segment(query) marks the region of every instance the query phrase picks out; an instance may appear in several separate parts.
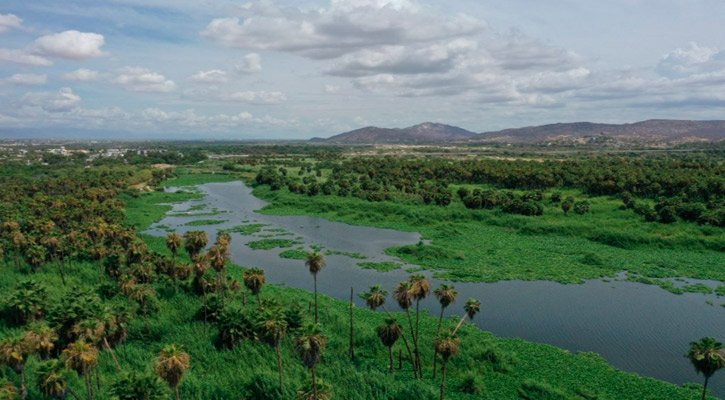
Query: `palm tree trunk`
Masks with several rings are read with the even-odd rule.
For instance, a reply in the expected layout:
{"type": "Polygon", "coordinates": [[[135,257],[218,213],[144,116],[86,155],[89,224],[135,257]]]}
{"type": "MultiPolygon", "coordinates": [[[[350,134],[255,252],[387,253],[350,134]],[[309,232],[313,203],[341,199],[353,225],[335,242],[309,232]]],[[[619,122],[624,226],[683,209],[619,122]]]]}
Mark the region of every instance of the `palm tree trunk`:
{"type": "Polygon", "coordinates": [[[464,322],[468,315],[467,312],[461,319],[454,330],[452,334],[455,335],[460,328],[464,322]]]}
{"type": "Polygon", "coordinates": [[[28,391],[27,389],[25,371],[24,367],[23,367],[20,372],[21,378],[21,399],[24,400],[26,399],[28,395],[28,391]]]}
{"type": "Polygon", "coordinates": [[[351,360],[354,362],[355,358],[354,345],[354,314],[353,291],[353,287],[351,287],[350,294],[350,335],[349,352],[351,360]]]}
{"type": "Polygon", "coordinates": [[[706,398],[706,394],[709,378],[710,377],[706,376],[703,388],[702,396],[702,400],[705,400],[706,398]]]}
{"type": "Polygon", "coordinates": [[[92,379],[90,374],[90,370],[86,373],[85,380],[86,380],[87,392],[88,400],[93,400],[93,390],[92,379]]]}
{"type": "Polygon", "coordinates": [[[418,354],[418,342],[415,333],[411,315],[409,309],[406,309],[406,313],[410,328],[413,341],[414,352],[412,358],[413,370],[414,368],[416,379],[418,376],[417,357],[414,356],[418,354]]]}
{"type": "Polygon", "coordinates": [[[391,347],[388,347],[389,351],[389,356],[390,366],[389,371],[390,369],[390,373],[394,375],[394,365],[393,352],[392,350],[393,346],[389,346],[391,347]]]}
{"type": "Polygon", "coordinates": [[[311,369],[312,382],[313,390],[313,396],[314,400],[318,400],[318,392],[316,378],[316,372],[315,365],[313,365],[311,369]]]}
{"type": "Polygon", "coordinates": [[[444,359],[442,363],[442,379],[440,389],[440,400],[444,400],[445,386],[445,381],[447,372],[446,365],[447,363],[445,359],[444,359]]]}
{"type": "Polygon", "coordinates": [[[65,276],[62,265],[63,264],[63,260],[61,259],[56,265],[63,285],[65,286],[66,282],[65,280],[65,276]]]}
{"type": "Polygon", "coordinates": [[[283,372],[282,360],[281,356],[281,352],[279,344],[275,347],[277,358],[278,370],[279,374],[279,378],[280,390],[283,395],[284,393],[283,372]]]}
{"type": "MultiPolygon", "coordinates": [[[[414,366],[415,364],[411,349],[407,340],[406,336],[404,335],[405,334],[401,335],[412,365],[414,366]]],[[[384,305],[382,307],[387,316],[393,318],[393,317],[384,305]]],[[[416,374],[415,369],[414,367],[414,375],[416,374]]],[[[400,370],[403,367],[399,367],[400,370]]]]}
{"type": "Polygon", "coordinates": [[[262,306],[261,301],[260,293],[257,293],[256,297],[257,297],[258,306],[259,310],[262,310],[262,306]]]}
{"type": "MultiPolygon", "coordinates": [[[[439,320],[436,333],[436,340],[439,338],[442,325],[442,320],[444,313],[444,307],[441,307],[440,315],[439,316],[439,320]]],[[[433,369],[432,378],[434,379],[436,378],[437,370],[436,366],[437,364],[437,349],[434,349],[433,364],[433,369]]]]}
{"type": "Polygon", "coordinates": [[[416,329],[415,333],[416,337],[416,362],[419,372],[420,377],[424,376],[423,375],[422,362],[421,363],[419,344],[419,304],[420,300],[418,299],[416,302],[416,329]]]}
{"type": "Polygon", "coordinates": [[[178,384],[174,386],[175,399],[178,400],[180,400],[179,386],[178,384]]]}
{"type": "Polygon", "coordinates": [[[104,344],[108,350],[115,364],[118,371],[119,372],[123,371],[122,370],[120,364],[117,358],[106,337],[104,336],[103,338],[104,344]]]}
{"type": "Polygon", "coordinates": [[[318,302],[317,287],[317,283],[316,274],[313,274],[314,284],[314,290],[315,310],[315,324],[319,323],[318,322],[318,302]]]}

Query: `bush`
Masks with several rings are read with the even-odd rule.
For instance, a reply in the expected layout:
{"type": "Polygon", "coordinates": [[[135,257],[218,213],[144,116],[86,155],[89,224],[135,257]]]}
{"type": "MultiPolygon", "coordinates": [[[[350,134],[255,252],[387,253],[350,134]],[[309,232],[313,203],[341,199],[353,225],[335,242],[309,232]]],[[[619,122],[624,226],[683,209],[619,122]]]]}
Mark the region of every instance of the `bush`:
{"type": "Polygon", "coordinates": [[[518,392],[520,397],[527,400],[572,400],[566,393],[559,389],[551,386],[549,384],[529,379],[524,382],[518,392]]]}
{"type": "Polygon", "coordinates": [[[471,372],[465,374],[462,380],[458,386],[458,390],[463,393],[475,395],[481,395],[485,390],[485,385],[481,379],[475,374],[471,372]]]}
{"type": "Polygon", "coordinates": [[[582,215],[588,213],[590,210],[591,205],[589,201],[583,200],[585,201],[580,201],[575,203],[574,206],[574,211],[578,214],[582,215]]]}
{"type": "Polygon", "coordinates": [[[244,387],[245,394],[244,398],[250,400],[282,400],[287,398],[281,391],[279,385],[278,378],[269,374],[255,374],[252,378],[244,387]]]}

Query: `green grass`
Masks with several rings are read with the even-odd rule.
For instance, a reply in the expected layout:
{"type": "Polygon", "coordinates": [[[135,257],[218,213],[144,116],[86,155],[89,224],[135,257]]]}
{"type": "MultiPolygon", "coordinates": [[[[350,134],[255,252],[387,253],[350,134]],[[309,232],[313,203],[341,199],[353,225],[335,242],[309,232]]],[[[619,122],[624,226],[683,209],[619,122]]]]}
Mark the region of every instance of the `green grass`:
{"type": "MultiPolygon", "coordinates": [[[[581,283],[587,279],[613,277],[623,270],[651,278],[684,277],[725,281],[725,269],[721,268],[723,253],[725,238],[723,231],[688,223],[679,223],[670,225],[639,222],[629,214],[630,210],[619,210],[619,200],[606,197],[591,197],[592,212],[584,215],[570,214],[566,216],[550,204],[544,216],[534,217],[506,214],[499,211],[469,210],[458,202],[446,207],[401,203],[390,201],[374,203],[352,197],[324,196],[311,197],[292,194],[285,189],[275,192],[264,186],[254,188],[255,195],[271,203],[261,212],[276,215],[311,215],[351,224],[418,232],[431,241],[431,245],[414,245],[388,249],[387,253],[434,271],[436,277],[458,281],[549,280],[565,283],[581,283]]],[[[585,197],[578,192],[577,198],[585,197]]]]}
{"type": "Polygon", "coordinates": [[[196,220],[187,222],[183,225],[188,226],[201,226],[212,225],[221,224],[226,222],[228,222],[224,220],[208,219],[203,219],[199,220],[196,220]]]}
{"type": "Polygon", "coordinates": [[[367,259],[368,257],[362,254],[354,252],[350,252],[334,250],[326,250],[324,255],[340,255],[348,257],[355,259],[367,259]]]}
{"type": "Polygon", "coordinates": [[[245,225],[235,226],[227,231],[237,233],[241,235],[248,236],[252,235],[261,231],[263,227],[268,226],[268,224],[249,224],[245,225]]]}
{"type": "Polygon", "coordinates": [[[289,259],[303,260],[306,259],[309,254],[310,253],[306,251],[302,248],[297,248],[299,249],[294,249],[286,250],[280,253],[278,257],[289,259]]]}
{"type": "Polygon", "coordinates": [[[138,231],[143,231],[149,228],[152,223],[159,221],[165,216],[167,212],[172,210],[172,206],[167,204],[179,203],[194,200],[201,199],[204,195],[183,191],[176,192],[156,192],[140,194],[138,198],[132,196],[127,194],[122,194],[121,199],[127,203],[125,211],[127,223],[136,227],[138,231]]]}
{"type": "Polygon", "coordinates": [[[295,246],[293,245],[302,244],[298,241],[286,239],[264,239],[257,241],[252,241],[247,243],[247,246],[255,250],[268,250],[276,248],[285,248],[295,246]]]}
{"type": "Polygon", "coordinates": [[[394,270],[401,268],[402,264],[394,262],[384,261],[386,262],[360,262],[356,264],[365,269],[373,269],[379,272],[386,272],[394,270]]]}

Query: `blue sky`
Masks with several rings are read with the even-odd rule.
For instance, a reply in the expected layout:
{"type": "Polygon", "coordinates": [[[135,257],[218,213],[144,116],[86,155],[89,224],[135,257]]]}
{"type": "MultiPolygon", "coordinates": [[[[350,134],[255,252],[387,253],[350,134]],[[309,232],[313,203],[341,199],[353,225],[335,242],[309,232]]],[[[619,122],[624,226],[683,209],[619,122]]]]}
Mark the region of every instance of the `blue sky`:
{"type": "Polygon", "coordinates": [[[607,2],[572,0],[545,2],[533,0],[451,0],[444,2],[401,0],[256,1],[242,2],[183,0],[66,0],[9,0],[0,5],[0,135],[65,134],[90,130],[99,138],[123,137],[166,138],[302,139],[317,136],[324,137],[368,125],[403,127],[426,121],[454,124],[476,132],[557,122],[632,122],[651,118],[720,119],[725,115],[725,3],[719,0],[611,0],[607,2]]]}

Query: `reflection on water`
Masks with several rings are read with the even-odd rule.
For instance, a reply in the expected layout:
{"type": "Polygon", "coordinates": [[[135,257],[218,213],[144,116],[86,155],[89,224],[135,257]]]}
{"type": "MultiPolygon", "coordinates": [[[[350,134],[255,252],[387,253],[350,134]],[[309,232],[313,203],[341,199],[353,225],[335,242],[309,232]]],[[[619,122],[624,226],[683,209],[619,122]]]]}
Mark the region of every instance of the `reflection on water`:
{"type": "MultiPolygon", "coordinates": [[[[483,301],[482,312],[473,320],[481,328],[503,337],[516,337],[535,342],[547,343],[573,351],[591,351],[599,353],[613,365],[621,369],[680,384],[686,382],[702,382],[684,357],[688,343],[704,336],[720,337],[725,331],[725,312],[713,295],[692,294],[674,295],[658,287],[629,282],[593,280],[581,285],[566,285],[543,281],[506,281],[495,283],[455,283],[461,304],[449,307],[447,314],[460,314],[463,300],[473,297],[483,301]],[[705,300],[715,300],[715,306],[707,305],[705,300]]],[[[361,253],[374,262],[396,260],[383,254],[385,248],[415,243],[420,240],[420,234],[349,225],[314,217],[296,216],[268,216],[253,212],[265,206],[265,202],[251,195],[251,189],[240,182],[204,184],[199,187],[207,194],[206,199],[174,205],[174,211],[184,211],[195,205],[206,204],[205,210],[216,209],[227,212],[211,217],[172,216],[155,225],[165,225],[180,233],[190,230],[206,229],[212,238],[217,231],[248,223],[270,224],[263,229],[281,228],[294,234],[280,238],[300,239],[306,246],[319,245],[331,250],[361,253]],[[191,219],[228,219],[224,224],[196,227],[183,226],[191,219]]],[[[327,267],[318,277],[319,292],[341,299],[348,299],[351,285],[358,293],[379,282],[389,291],[400,281],[407,279],[408,273],[403,269],[383,273],[364,269],[356,265],[359,260],[340,255],[329,255],[327,259],[327,267]]],[[[246,246],[247,242],[261,239],[258,235],[274,233],[265,230],[253,236],[232,235],[232,259],[238,265],[264,267],[268,282],[312,290],[312,280],[302,261],[279,258],[279,253],[284,249],[253,250],[246,246]]],[[[725,395],[725,378],[716,375],[710,385],[715,394],[725,395]]],[[[430,298],[421,303],[432,315],[438,315],[439,307],[435,299],[430,298]]],[[[165,230],[153,228],[148,233],[165,236],[165,230]]],[[[441,282],[431,278],[432,284],[437,285],[441,282]]],[[[358,305],[364,307],[362,300],[357,299],[358,305]]]]}

